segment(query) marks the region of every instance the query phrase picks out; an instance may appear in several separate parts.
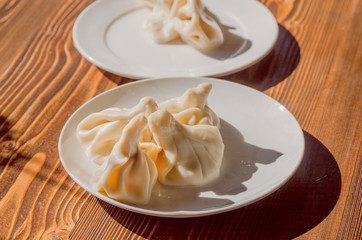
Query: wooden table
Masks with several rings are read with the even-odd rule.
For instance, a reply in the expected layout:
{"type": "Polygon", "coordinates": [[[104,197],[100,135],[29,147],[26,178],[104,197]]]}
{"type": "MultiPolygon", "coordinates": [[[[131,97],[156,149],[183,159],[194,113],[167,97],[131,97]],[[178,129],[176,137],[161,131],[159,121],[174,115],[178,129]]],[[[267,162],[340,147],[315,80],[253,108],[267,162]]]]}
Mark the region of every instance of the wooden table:
{"type": "Polygon", "coordinates": [[[289,182],[276,192],[264,199],[240,209],[214,216],[186,219],[170,219],[146,216],[120,209],[95,198],[80,187],[70,178],[60,163],[57,147],[59,134],[65,122],[76,109],[92,97],[106,90],[134,80],[114,75],[96,67],[83,58],[74,47],[71,32],[76,18],[92,0],[1,0],[0,8],[0,239],[113,239],[117,238],[152,239],[362,239],[362,156],[361,152],[362,66],[362,1],[356,0],[343,1],[337,0],[320,1],[292,0],[261,0],[278,19],[280,33],[276,45],[265,59],[246,70],[221,78],[254,87],[282,103],[293,113],[303,129],[306,142],[306,150],[301,166],[289,182]]]}

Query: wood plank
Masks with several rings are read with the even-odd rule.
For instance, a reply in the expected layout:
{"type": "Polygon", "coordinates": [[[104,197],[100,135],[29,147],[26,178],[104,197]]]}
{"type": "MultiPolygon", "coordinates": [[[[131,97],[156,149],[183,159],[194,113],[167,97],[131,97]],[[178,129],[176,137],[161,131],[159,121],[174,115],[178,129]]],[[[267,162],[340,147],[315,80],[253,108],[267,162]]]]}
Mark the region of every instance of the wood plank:
{"type": "Polygon", "coordinates": [[[6,16],[1,15],[1,28],[0,33],[1,39],[6,39],[0,50],[2,71],[0,79],[0,116],[1,149],[0,170],[0,195],[2,210],[7,212],[1,218],[0,231],[0,239],[17,238],[27,238],[38,239],[42,237],[51,238],[68,235],[83,208],[87,202],[88,194],[71,180],[62,167],[59,160],[57,149],[57,143],[60,131],[66,120],[76,108],[96,94],[116,85],[102,84],[98,83],[104,77],[101,73],[91,85],[92,92],[88,82],[80,83],[82,79],[93,80],[96,69],[80,57],[79,53],[74,48],[71,36],[72,26],[76,17],[90,2],[56,1],[37,1],[33,4],[22,1],[18,1],[6,16]],[[11,27],[16,27],[17,32],[13,33],[11,27]],[[12,222],[8,217],[10,213],[13,218],[12,222]],[[37,159],[44,160],[41,165],[37,159]],[[82,98],[78,98],[77,94],[81,94],[82,98]],[[11,18],[11,24],[6,23],[11,18]]]}
{"type": "Polygon", "coordinates": [[[0,239],[107,239],[122,238],[170,239],[227,238],[234,239],[361,239],[362,197],[361,191],[362,175],[362,127],[361,123],[362,97],[362,55],[361,38],[362,2],[358,0],[345,1],[261,0],[275,15],[279,23],[279,38],[271,53],[259,63],[243,71],[227,76],[222,79],[247,85],[264,92],[282,103],[294,114],[304,130],[306,141],[306,151],[301,167],[286,185],[265,199],[238,210],[209,217],[186,219],[172,219],[144,216],[114,207],[88,194],[69,177],[61,165],[57,150],[58,137],[65,122],[76,109],[92,97],[104,91],[132,80],[111,74],[89,63],[78,53],[73,44],[71,33],[74,22],[81,11],[93,1],[56,0],[0,0],[0,239]]]}

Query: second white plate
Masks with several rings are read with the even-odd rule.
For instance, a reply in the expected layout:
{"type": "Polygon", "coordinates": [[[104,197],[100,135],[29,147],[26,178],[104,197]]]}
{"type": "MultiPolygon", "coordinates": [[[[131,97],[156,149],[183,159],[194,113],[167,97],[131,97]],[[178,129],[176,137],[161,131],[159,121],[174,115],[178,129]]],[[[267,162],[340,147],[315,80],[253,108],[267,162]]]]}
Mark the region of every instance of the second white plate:
{"type": "Polygon", "coordinates": [[[86,8],[78,17],[73,28],[73,40],[78,51],[88,60],[99,67],[115,74],[133,78],[170,77],[177,76],[218,76],[242,70],[257,62],[269,53],[276,41],[278,34],[278,25],[273,15],[264,5],[254,0],[227,0],[223,1],[215,0],[203,1],[207,8],[215,17],[220,24],[224,34],[225,42],[220,48],[210,54],[204,54],[185,44],[166,44],[162,45],[152,42],[143,26],[144,20],[151,11],[143,6],[141,0],[98,0],[86,8]]]}

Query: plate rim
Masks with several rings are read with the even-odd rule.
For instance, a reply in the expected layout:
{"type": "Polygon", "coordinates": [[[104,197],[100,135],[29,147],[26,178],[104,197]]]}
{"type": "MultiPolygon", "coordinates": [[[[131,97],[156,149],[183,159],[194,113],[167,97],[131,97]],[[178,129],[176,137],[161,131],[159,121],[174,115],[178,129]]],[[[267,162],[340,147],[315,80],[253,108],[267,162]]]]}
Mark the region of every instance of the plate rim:
{"type": "Polygon", "coordinates": [[[222,82],[227,82],[227,84],[234,84],[239,87],[243,87],[252,92],[262,95],[272,102],[284,107],[290,117],[297,123],[298,129],[296,129],[300,134],[302,140],[301,144],[301,154],[294,168],[283,181],[273,187],[270,191],[266,192],[251,200],[238,204],[227,205],[223,207],[204,210],[192,211],[193,210],[171,211],[162,211],[142,208],[142,206],[136,206],[114,200],[97,192],[84,184],[69,170],[62,154],[62,144],[65,132],[73,117],[85,106],[91,102],[96,101],[96,99],[113,91],[117,91],[118,89],[151,81],[160,81],[180,79],[180,77],[163,77],[161,78],[150,78],[131,82],[115,87],[97,95],[87,101],[83,104],[68,118],[61,131],[58,142],[58,151],[60,160],[63,167],[71,178],[80,186],[90,194],[112,205],[129,211],[151,216],[174,218],[186,218],[206,216],[218,214],[230,211],[244,207],[260,200],[270,195],[286,184],[295,173],[301,164],[305,153],[305,140],[302,128],[293,114],[278,101],[266,94],[248,86],[230,81],[215,78],[205,77],[181,77],[183,78],[203,80],[211,82],[215,81],[222,82]]]}
{"type": "MultiPolygon", "coordinates": [[[[79,25],[85,15],[88,14],[88,11],[96,7],[104,2],[112,2],[117,0],[97,0],[86,7],[77,17],[74,23],[72,31],[72,37],[74,45],[80,54],[91,63],[104,70],[116,75],[126,77],[132,79],[142,79],[149,78],[166,77],[164,76],[158,76],[158,74],[150,74],[136,73],[132,71],[118,70],[113,69],[113,68],[96,58],[93,58],[91,54],[83,48],[80,39],[77,35],[79,25]]],[[[205,73],[201,75],[193,75],[189,73],[185,72],[182,74],[176,74],[171,77],[183,76],[192,77],[217,77],[229,75],[243,70],[248,68],[253,65],[259,62],[267,56],[273,49],[278,39],[279,33],[279,28],[278,23],[275,17],[271,11],[264,5],[258,1],[252,0],[244,0],[239,4],[245,4],[244,1],[246,1],[250,4],[254,4],[257,8],[261,8],[266,11],[269,16],[273,26],[274,38],[270,41],[270,45],[264,53],[259,55],[251,61],[246,64],[230,69],[220,71],[210,74],[205,73]]]]}

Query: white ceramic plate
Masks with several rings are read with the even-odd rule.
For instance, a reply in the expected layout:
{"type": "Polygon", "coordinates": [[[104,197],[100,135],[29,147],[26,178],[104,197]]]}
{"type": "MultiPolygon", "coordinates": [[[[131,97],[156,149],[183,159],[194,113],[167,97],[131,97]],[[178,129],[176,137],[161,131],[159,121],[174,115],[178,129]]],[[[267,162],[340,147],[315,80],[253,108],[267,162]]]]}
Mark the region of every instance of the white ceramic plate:
{"type": "Polygon", "coordinates": [[[78,184],[97,197],[113,205],[136,212],[156,216],[181,217],[203,216],[227,211],[247,205],[270,194],[284,184],[293,174],[300,164],[304,151],[304,138],[303,133],[297,121],[287,109],[270,97],[254,89],[228,81],[209,78],[163,78],[151,80],[142,80],[120,86],[110,90],[97,96],[78,109],[69,119],[62,130],[59,141],[59,151],[61,162],[68,173],[78,184]],[[155,188],[149,204],[142,206],[131,205],[118,202],[104,196],[91,188],[90,180],[95,172],[97,165],[88,160],[76,138],[76,128],[79,122],[90,114],[112,106],[121,107],[133,107],[143,96],[151,96],[158,102],[179,96],[186,90],[203,82],[211,82],[213,87],[208,99],[209,105],[221,119],[221,132],[225,146],[225,151],[220,178],[215,182],[207,186],[190,188],[168,188],[159,186],[155,188]]]}
{"type": "Polygon", "coordinates": [[[141,0],[98,0],[86,8],[78,17],[73,28],[73,38],[76,47],[83,56],[92,63],[103,69],[116,74],[132,78],[145,78],[183,76],[218,76],[241,70],[255,63],[267,55],[274,45],[278,35],[278,25],[274,17],[266,7],[257,1],[253,0],[211,0],[203,1],[208,9],[218,20],[223,31],[225,39],[224,45],[217,50],[206,55],[185,44],[169,44],[161,45],[153,43],[143,26],[144,20],[151,11],[143,6],[141,0]]]}

